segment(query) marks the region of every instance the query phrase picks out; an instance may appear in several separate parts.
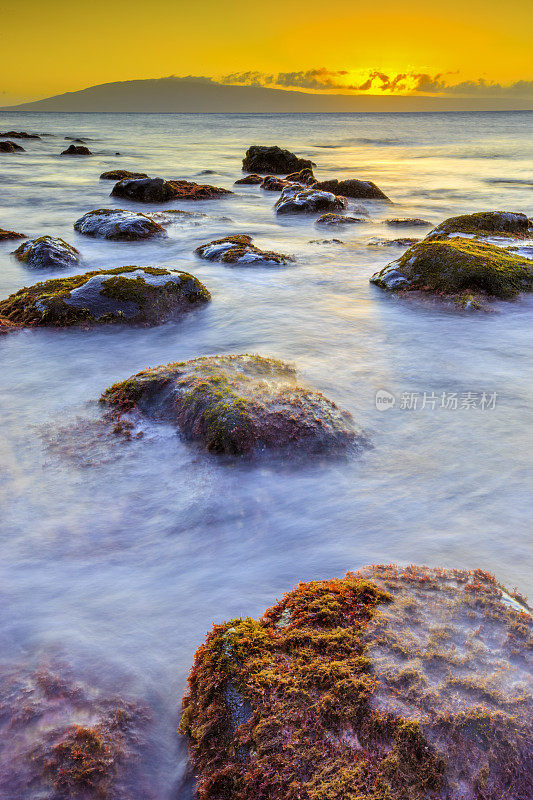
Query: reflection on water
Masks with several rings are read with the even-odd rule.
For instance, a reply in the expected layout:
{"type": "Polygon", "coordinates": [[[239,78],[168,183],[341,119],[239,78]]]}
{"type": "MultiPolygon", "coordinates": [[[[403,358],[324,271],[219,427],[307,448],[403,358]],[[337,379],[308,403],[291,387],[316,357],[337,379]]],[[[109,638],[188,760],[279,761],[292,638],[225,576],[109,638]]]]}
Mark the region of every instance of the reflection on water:
{"type": "MultiPolygon", "coordinates": [[[[212,304],[152,330],[26,331],[0,340],[2,556],[0,641],[3,658],[33,668],[51,656],[67,660],[75,671],[152,709],[151,748],[144,767],[158,798],[183,797],[184,750],[175,737],[179,703],[194,651],[212,623],[243,614],[257,615],[299,580],[334,576],[369,562],[393,561],[488,569],[526,594],[532,588],[529,550],[531,389],[531,297],[499,306],[494,314],[467,316],[401,302],[368,285],[368,277],[403,250],[393,247],[368,247],[370,241],[398,235],[382,221],[389,217],[422,217],[436,223],[451,214],[492,209],[532,212],[529,188],[533,174],[529,114],[231,116],[2,114],[3,127],[58,134],[25,144],[26,154],[3,157],[2,226],[32,235],[57,234],[81,249],[84,269],[157,264],[193,271],[212,291],[212,304]],[[107,385],[148,366],[217,352],[256,352],[294,362],[305,379],[350,411],[372,439],[372,448],[353,458],[288,466],[265,458],[254,464],[217,459],[186,445],[170,426],[153,424],[130,442],[109,441],[99,433],[98,396],[107,385]],[[102,171],[119,167],[175,178],[192,178],[212,169],[208,181],[232,189],[246,147],[253,142],[284,145],[317,162],[319,178],[354,176],[374,180],[397,205],[368,202],[369,223],[320,233],[310,218],[274,218],[274,194],[243,185],[234,196],[193,206],[207,216],[170,225],[168,240],[140,243],[101,242],[77,235],[71,225],[83,213],[97,207],[137,207],[108,197],[112,183],[97,180],[102,171]],[[259,247],[294,254],[297,262],[285,269],[229,267],[196,259],[193,248],[211,239],[235,233],[250,233],[259,247]],[[65,136],[91,137],[92,159],[59,159],[65,136]],[[397,398],[393,409],[377,410],[374,395],[384,389],[397,398]],[[481,408],[482,394],[497,396],[493,407],[481,408]],[[442,408],[441,398],[455,394],[459,404],[442,408]],[[80,435],[80,424],[96,434],[92,440],[80,435]],[[461,399],[469,393],[478,399],[473,407],[461,399]]],[[[10,257],[11,242],[0,244],[1,296],[54,273],[31,271],[10,257]]],[[[402,236],[421,236],[420,229],[402,229],[402,236]]]]}

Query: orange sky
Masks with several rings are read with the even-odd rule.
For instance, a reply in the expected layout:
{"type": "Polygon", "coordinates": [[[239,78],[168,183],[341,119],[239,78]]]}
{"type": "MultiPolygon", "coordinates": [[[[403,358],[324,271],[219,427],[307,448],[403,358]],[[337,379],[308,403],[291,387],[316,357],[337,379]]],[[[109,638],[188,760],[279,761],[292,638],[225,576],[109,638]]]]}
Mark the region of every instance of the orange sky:
{"type": "MultiPolygon", "coordinates": [[[[0,78],[1,105],[52,95],[110,81],[189,74],[218,76],[251,70],[269,74],[308,70],[326,65],[329,71],[348,70],[347,83],[358,82],[375,69],[393,75],[400,72],[444,74],[446,83],[482,79],[506,84],[521,80],[533,80],[531,33],[533,3],[521,0],[449,0],[432,4],[424,0],[382,0],[374,4],[340,0],[328,6],[323,0],[275,0],[265,2],[206,0],[116,0],[77,4],[69,0],[19,0],[4,7],[0,35],[2,62],[0,78]]],[[[376,83],[370,91],[380,91],[376,83]]]]}

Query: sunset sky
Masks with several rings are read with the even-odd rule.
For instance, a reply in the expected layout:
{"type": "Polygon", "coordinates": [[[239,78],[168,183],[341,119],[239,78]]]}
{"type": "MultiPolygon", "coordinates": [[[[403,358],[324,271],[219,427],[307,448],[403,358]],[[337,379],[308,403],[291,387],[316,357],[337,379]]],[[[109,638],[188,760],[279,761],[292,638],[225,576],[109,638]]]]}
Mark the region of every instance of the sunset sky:
{"type": "Polygon", "coordinates": [[[321,0],[271,0],[267,3],[211,0],[154,0],[148,4],[145,0],[95,0],[90,4],[76,4],[68,0],[19,0],[4,7],[0,35],[2,58],[0,88],[2,105],[30,100],[107,82],[178,75],[209,76],[224,82],[250,83],[315,91],[339,92],[457,94],[474,97],[505,93],[528,95],[533,93],[533,61],[531,39],[533,3],[523,0],[452,0],[431,4],[425,0],[383,1],[373,4],[342,0],[328,6],[321,0]]]}

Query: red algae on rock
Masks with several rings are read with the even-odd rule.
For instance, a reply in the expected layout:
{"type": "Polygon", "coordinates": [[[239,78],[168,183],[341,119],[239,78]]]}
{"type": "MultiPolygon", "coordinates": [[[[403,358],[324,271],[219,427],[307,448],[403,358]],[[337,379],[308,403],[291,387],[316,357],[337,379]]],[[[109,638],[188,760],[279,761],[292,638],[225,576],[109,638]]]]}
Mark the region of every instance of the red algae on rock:
{"type": "Polygon", "coordinates": [[[184,703],[180,729],[189,739],[198,800],[525,800],[533,797],[533,708],[531,692],[532,619],[528,607],[502,589],[493,577],[478,570],[471,571],[373,566],[338,579],[301,583],[259,619],[237,619],[215,626],[197,652],[184,703]]]}

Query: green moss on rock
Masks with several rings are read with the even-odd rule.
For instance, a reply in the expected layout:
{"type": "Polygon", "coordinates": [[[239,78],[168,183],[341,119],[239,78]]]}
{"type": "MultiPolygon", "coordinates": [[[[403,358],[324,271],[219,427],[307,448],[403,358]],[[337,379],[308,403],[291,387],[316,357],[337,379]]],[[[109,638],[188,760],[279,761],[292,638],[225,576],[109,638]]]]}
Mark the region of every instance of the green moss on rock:
{"type": "Polygon", "coordinates": [[[445,238],[453,234],[465,234],[478,237],[501,236],[516,238],[528,238],[531,234],[530,222],[525,214],[513,212],[481,212],[477,213],[451,217],[440,224],[428,234],[427,239],[445,238]]]}

